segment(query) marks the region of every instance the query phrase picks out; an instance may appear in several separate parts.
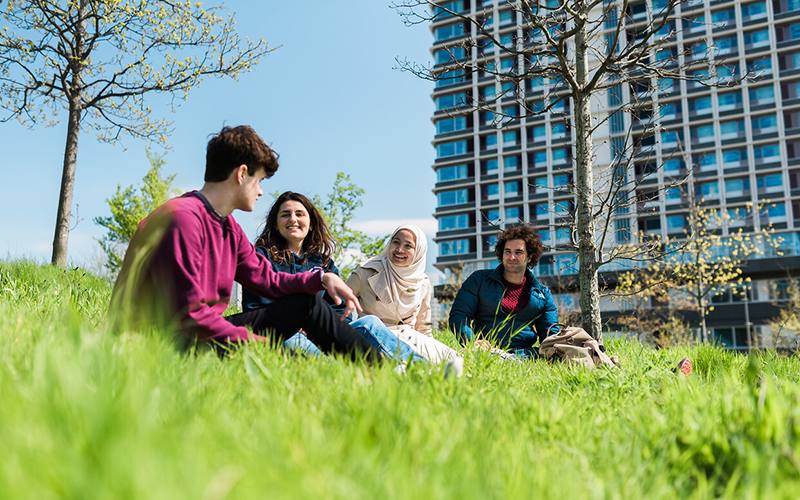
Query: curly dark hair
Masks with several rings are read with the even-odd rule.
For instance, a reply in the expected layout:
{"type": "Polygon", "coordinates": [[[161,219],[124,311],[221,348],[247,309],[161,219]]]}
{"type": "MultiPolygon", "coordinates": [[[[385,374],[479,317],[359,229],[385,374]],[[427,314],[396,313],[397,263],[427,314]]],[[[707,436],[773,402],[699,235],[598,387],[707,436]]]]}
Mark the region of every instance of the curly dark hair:
{"type": "Polygon", "coordinates": [[[207,145],[205,182],[223,182],[230,176],[231,172],[243,164],[248,166],[248,175],[252,176],[263,170],[267,178],[272,177],[278,168],[278,161],[279,155],[268,146],[258,134],[248,125],[233,127],[226,126],[217,134],[213,134],[207,145]]]}
{"type": "Polygon", "coordinates": [[[319,211],[307,197],[298,193],[288,191],[281,194],[275,201],[268,212],[261,235],[257,239],[255,245],[266,247],[272,259],[277,262],[287,262],[290,258],[290,251],[287,247],[287,242],[278,229],[278,215],[283,204],[288,201],[295,201],[301,203],[309,214],[310,222],[309,232],[301,245],[305,254],[316,254],[322,256],[323,266],[327,266],[338,245],[338,241],[332,236],[322,215],[319,211]]]}
{"type": "Polygon", "coordinates": [[[538,233],[533,227],[527,224],[520,224],[500,232],[497,237],[497,242],[495,248],[495,253],[499,261],[502,262],[506,241],[519,240],[524,241],[527,254],[530,259],[527,265],[528,269],[536,266],[543,253],[543,246],[538,233]]]}

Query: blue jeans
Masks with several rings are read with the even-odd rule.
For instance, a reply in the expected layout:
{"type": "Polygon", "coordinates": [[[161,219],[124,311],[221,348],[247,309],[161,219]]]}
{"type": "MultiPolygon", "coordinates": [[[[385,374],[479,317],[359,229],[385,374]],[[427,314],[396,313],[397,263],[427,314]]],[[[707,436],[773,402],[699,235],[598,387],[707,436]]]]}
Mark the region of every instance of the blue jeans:
{"type": "MultiPolygon", "coordinates": [[[[357,319],[349,324],[372,345],[377,348],[387,357],[399,362],[406,361],[427,363],[426,359],[412,350],[410,346],[397,338],[395,334],[390,330],[375,316],[370,315],[357,319]]],[[[298,333],[284,342],[285,346],[294,351],[310,356],[321,356],[325,355],[305,335],[298,333]]]]}

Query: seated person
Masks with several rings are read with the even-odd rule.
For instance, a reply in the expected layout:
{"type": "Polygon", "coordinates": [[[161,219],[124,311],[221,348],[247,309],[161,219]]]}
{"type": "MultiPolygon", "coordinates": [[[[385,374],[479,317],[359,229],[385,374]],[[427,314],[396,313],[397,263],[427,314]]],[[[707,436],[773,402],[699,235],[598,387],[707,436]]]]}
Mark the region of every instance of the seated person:
{"type": "MultiPolygon", "coordinates": [[[[462,343],[476,340],[477,335],[484,339],[478,344],[484,347],[486,338],[497,347],[523,357],[538,357],[538,352],[533,345],[545,338],[550,327],[558,323],[556,307],[550,290],[533,276],[531,269],[536,265],[543,252],[543,248],[538,233],[529,225],[520,225],[502,231],[498,236],[495,253],[500,263],[495,269],[474,271],[464,282],[457,294],[452,306],[448,325],[462,343]]],[[[555,325],[550,333],[558,333],[559,329],[555,325]]]]}
{"type": "Polygon", "coordinates": [[[257,253],[231,214],[235,210],[252,211],[262,192],[260,185],[262,180],[273,175],[278,167],[278,157],[249,126],[225,127],[207,144],[205,182],[201,190],[189,192],[166,202],[141,221],[127,251],[111,296],[110,317],[117,329],[155,326],[173,331],[179,348],[186,349],[215,343],[226,346],[243,341],[267,341],[266,333],[284,340],[301,329],[325,352],[341,352],[377,360],[379,352],[320,298],[317,293],[327,288],[336,304],[345,303],[345,316],[361,306],[339,276],[321,269],[294,274],[276,272],[265,257],[257,253]],[[233,280],[273,300],[270,304],[249,312],[222,317],[230,299],[233,280]]]}
{"type": "MultiPolygon", "coordinates": [[[[336,243],[322,215],[308,198],[301,194],[288,191],[280,195],[270,209],[266,218],[263,232],[256,241],[256,251],[267,258],[270,262],[274,271],[295,274],[317,268],[322,268],[327,273],[338,274],[338,270],[331,256],[335,249],[336,243]]],[[[426,361],[400,340],[374,316],[364,316],[350,324],[375,347],[380,349],[385,356],[403,361],[410,359],[418,361],[426,361]]],[[[321,355],[321,352],[301,331],[285,342],[288,347],[312,355],[321,355]]],[[[242,307],[244,311],[251,311],[265,306],[271,302],[246,288],[243,291],[242,307]]],[[[344,305],[334,305],[334,299],[325,291],[322,298],[335,309],[338,314],[344,313],[344,305]]]]}
{"type": "Polygon", "coordinates": [[[402,225],[393,232],[389,243],[378,256],[363,262],[348,278],[347,283],[359,299],[365,313],[376,315],[397,337],[431,362],[455,362],[454,369],[459,372],[463,362],[455,350],[432,337],[431,312],[431,282],[425,273],[427,244],[426,236],[421,229],[413,225],[402,225]]]}

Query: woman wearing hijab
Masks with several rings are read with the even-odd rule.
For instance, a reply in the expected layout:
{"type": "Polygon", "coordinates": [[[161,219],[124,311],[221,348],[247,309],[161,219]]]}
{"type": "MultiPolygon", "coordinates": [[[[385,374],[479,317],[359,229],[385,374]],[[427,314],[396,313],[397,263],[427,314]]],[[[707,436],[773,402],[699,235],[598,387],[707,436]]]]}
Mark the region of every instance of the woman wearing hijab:
{"type": "Polygon", "coordinates": [[[399,227],[393,232],[390,242],[379,255],[364,262],[349,276],[347,283],[359,299],[365,314],[376,315],[401,340],[431,362],[453,361],[463,363],[456,351],[432,337],[431,312],[431,283],[424,271],[426,266],[427,241],[424,232],[416,226],[407,224],[399,227]]]}

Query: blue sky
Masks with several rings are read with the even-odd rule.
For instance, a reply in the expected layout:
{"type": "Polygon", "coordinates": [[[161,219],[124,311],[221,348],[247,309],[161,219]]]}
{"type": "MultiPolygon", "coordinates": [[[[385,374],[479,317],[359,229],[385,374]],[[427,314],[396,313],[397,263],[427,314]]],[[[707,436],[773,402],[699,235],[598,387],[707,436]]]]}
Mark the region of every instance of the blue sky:
{"type": "MultiPolygon", "coordinates": [[[[263,59],[253,71],[235,79],[205,80],[172,114],[164,104],[165,98],[157,96],[150,100],[154,115],[174,120],[175,131],[168,141],[172,149],[166,152],[166,172],[178,174],[175,183],[182,191],[201,188],[207,136],[225,125],[250,124],[281,156],[281,167],[273,178],[264,182],[265,192],[291,190],[308,194],[326,195],[338,171],[349,172],[353,181],[366,190],[356,227],[372,235],[385,234],[403,222],[413,222],[423,227],[429,237],[428,272],[434,277],[433,261],[438,250],[431,240],[435,231],[432,163],[434,159],[431,92],[434,84],[396,70],[395,56],[425,63],[430,59],[431,34],[427,26],[406,27],[397,13],[383,0],[353,0],[346,2],[313,0],[301,3],[291,2],[227,1],[224,5],[235,13],[239,33],[254,38],[261,36],[278,49],[263,59]]],[[[0,171],[0,208],[6,215],[0,229],[0,252],[11,258],[26,257],[49,263],[60,182],[66,129],[63,121],[54,127],[27,129],[16,121],[0,124],[4,147],[4,164],[0,171]]],[[[80,140],[74,197],[80,219],[69,236],[69,259],[71,263],[89,265],[100,251],[94,240],[104,233],[91,219],[109,214],[106,202],[119,185],[138,184],[149,166],[145,153],[146,142],[127,138],[115,146],[99,143],[92,131],[84,130],[80,140]]],[[[235,217],[252,239],[272,200],[264,195],[253,213],[235,212],[235,217]]]]}

